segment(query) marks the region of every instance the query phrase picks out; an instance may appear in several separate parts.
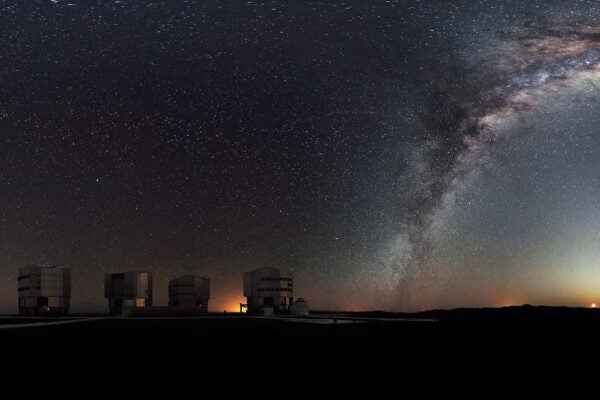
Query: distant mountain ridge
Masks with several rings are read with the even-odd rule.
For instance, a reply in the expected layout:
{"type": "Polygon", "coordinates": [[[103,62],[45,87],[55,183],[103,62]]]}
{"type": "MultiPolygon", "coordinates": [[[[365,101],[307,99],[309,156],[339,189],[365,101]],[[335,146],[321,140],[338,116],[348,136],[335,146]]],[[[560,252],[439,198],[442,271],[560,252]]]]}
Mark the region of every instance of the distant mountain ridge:
{"type": "Polygon", "coordinates": [[[315,311],[310,314],[329,314],[352,317],[379,318],[404,318],[435,319],[443,323],[460,322],[507,322],[530,323],[600,323],[600,309],[579,307],[551,306],[535,306],[526,304],[519,306],[512,306],[497,308],[490,307],[482,308],[437,309],[412,313],[378,311],[363,311],[359,312],[347,311],[342,312],[336,311],[315,311]]]}

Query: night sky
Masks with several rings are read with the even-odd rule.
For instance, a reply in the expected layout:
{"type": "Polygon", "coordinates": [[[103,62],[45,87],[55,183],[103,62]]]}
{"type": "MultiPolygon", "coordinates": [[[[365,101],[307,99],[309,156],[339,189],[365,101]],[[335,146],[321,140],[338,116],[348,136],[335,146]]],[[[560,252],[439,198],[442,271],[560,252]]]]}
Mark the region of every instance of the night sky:
{"type": "Polygon", "coordinates": [[[70,266],[73,278],[72,311],[104,311],[103,274],[131,270],[153,271],[155,305],[166,305],[168,280],[188,272],[211,278],[211,311],[235,310],[242,300],[242,272],[267,265],[289,270],[295,275],[295,297],[304,297],[313,309],[398,310],[518,304],[582,305],[600,302],[600,6],[597,1],[296,1],[226,1],[74,0],[0,1],[0,312],[17,312],[17,268],[31,263],[70,266]]]}

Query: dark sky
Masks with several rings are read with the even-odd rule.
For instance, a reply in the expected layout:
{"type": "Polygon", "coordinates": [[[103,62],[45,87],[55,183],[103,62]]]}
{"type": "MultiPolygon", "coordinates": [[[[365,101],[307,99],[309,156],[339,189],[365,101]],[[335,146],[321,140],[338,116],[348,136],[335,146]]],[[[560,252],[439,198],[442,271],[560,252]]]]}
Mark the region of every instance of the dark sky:
{"type": "Polygon", "coordinates": [[[294,273],[296,297],[305,297],[312,308],[409,310],[440,307],[522,304],[588,305],[600,298],[600,10],[596,1],[246,1],[0,1],[0,312],[16,311],[16,270],[26,264],[61,264],[73,268],[73,311],[104,310],[103,274],[127,270],[151,270],[155,276],[155,304],[165,304],[167,280],[189,272],[211,278],[212,310],[234,309],[242,299],[242,272],[262,266],[276,266],[294,273]]]}

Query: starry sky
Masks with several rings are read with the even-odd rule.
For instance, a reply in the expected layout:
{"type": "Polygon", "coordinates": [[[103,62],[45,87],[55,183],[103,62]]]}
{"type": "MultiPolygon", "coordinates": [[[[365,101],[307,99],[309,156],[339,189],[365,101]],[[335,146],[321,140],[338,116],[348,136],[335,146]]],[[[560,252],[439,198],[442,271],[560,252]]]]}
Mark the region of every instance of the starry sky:
{"type": "Polygon", "coordinates": [[[155,305],[166,305],[168,279],[190,273],[211,278],[211,311],[236,310],[242,298],[242,273],[263,266],[275,266],[293,272],[296,297],[304,297],[313,309],[406,311],[467,306],[500,306],[512,304],[586,305],[600,301],[600,7],[597,1],[507,0],[309,1],[0,0],[0,312],[16,312],[17,268],[28,264],[66,265],[73,270],[72,312],[104,311],[103,274],[131,270],[153,271],[155,305]]]}

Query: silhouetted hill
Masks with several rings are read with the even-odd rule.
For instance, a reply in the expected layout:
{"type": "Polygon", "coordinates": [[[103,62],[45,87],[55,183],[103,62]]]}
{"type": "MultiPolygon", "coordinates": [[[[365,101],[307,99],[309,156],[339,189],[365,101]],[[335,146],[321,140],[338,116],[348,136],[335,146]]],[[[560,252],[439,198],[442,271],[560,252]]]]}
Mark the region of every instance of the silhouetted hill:
{"type": "Polygon", "coordinates": [[[528,304],[520,306],[513,306],[498,308],[460,308],[448,310],[438,309],[413,313],[396,313],[381,311],[357,312],[342,312],[316,311],[311,314],[315,315],[324,314],[354,317],[375,318],[404,318],[435,319],[442,323],[452,323],[456,322],[467,323],[487,322],[516,323],[587,323],[600,324],[600,309],[588,308],[561,307],[545,306],[534,306],[528,304]]]}

